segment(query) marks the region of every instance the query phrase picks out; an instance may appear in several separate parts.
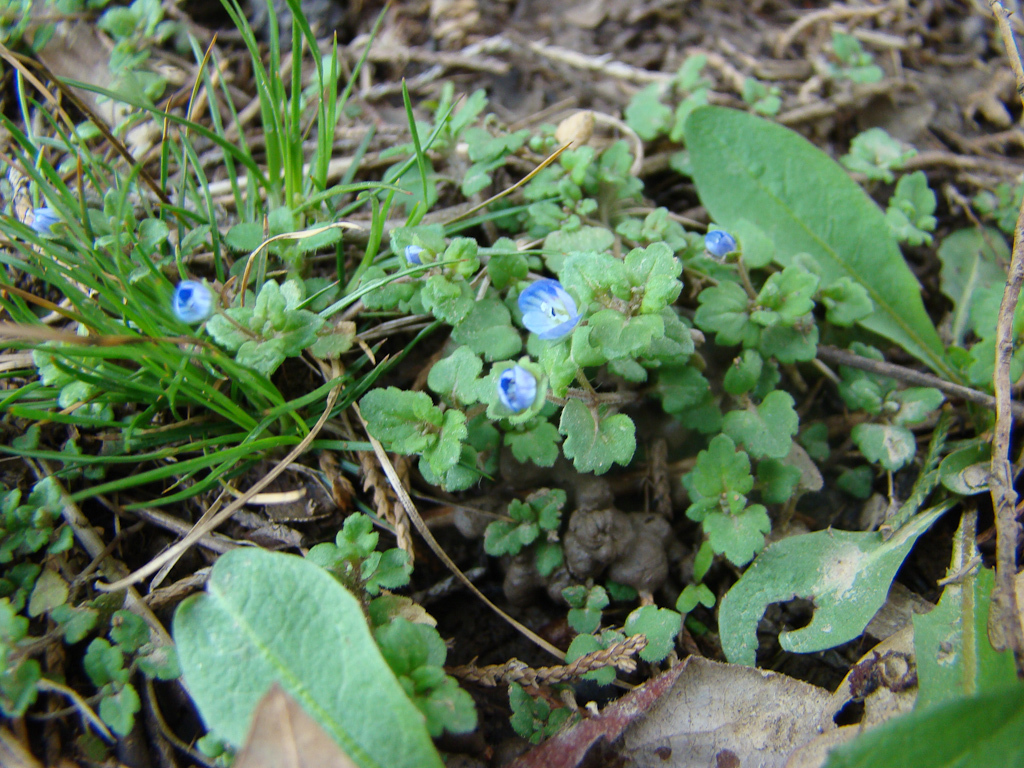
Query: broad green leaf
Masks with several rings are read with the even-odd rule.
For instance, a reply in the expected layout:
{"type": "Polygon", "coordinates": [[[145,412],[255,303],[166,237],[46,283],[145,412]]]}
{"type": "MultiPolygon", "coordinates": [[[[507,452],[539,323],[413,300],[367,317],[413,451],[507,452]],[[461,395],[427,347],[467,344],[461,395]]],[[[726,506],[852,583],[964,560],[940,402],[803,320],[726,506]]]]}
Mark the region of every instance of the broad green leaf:
{"type": "Polygon", "coordinates": [[[673,647],[675,638],[681,629],[681,615],[675,611],[651,605],[645,605],[634,610],[626,619],[623,630],[629,636],[644,634],[649,642],[639,653],[641,660],[655,662],[665,659],[673,647]]]}
{"type": "Polygon", "coordinates": [[[916,441],[912,432],[905,427],[885,424],[857,424],[851,432],[851,438],[868,460],[890,471],[896,471],[911,461],[916,453],[916,441]]]}
{"type": "Polygon", "coordinates": [[[917,710],[888,722],[863,734],[851,743],[837,748],[830,753],[823,768],[887,768],[894,765],[913,766],[917,768],[972,768],[976,766],[1024,766],[1024,688],[1018,684],[1006,690],[947,702],[925,710],[917,710]]]}
{"type": "Polygon", "coordinates": [[[561,439],[556,427],[547,421],[543,421],[530,428],[520,432],[507,432],[504,437],[504,443],[511,448],[514,457],[520,462],[530,461],[539,466],[546,467],[553,466],[558,457],[558,444],[561,439]]]}
{"type": "Polygon", "coordinates": [[[275,681],[301,704],[362,768],[442,766],[426,730],[423,716],[406,696],[375,644],[358,601],[329,572],[299,557],[243,547],[221,555],[212,570],[205,594],[189,597],[176,611],[173,627],[182,669],[190,692],[207,726],[234,747],[244,742],[254,707],[275,681]],[[389,722],[386,731],[382,730],[382,716],[389,722]]]}
{"type": "Polygon", "coordinates": [[[131,731],[134,725],[134,716],[139,711],[141,704],[135,688],[130,684],[126,684],[123,688],[102,698],[99,708],[100,717],[114,732],[121,736],[127,736],[131,731]]]}
{"type": "Polygon", "coordinates": [[[764,547],[765,537],[772,527],[765,506],[755,503],[736,513],[710,512],[703,520],[702,527],[715,552],[723,555],[736,566],[746,565],[764,547]]]}
{"type": "Polygon", "coordinates": [[[44,569],[38,578],[32,592],[28,607],[28,616],[37,617],[65,603],[68,597],[68,585],[56,570],[44,569]]]}
{"type": "Polygon", "coordinates": [[[726,414],[723,424],[723,432],[745,448],[750,455],[756,458],[783,458],[788,455],[792,444],[792,436],[797,433],[799,426],[799,418],[794,408],[794,401],[791,395],[781,390],[774,390],[766,396],[762,403],[755,408],[734,411],[726,414]]]}
{"type": "Polygon", "coordinates": [[[800,629],[782,633],[779,638],[784,650],[799,653],[808,653],[834,647],[858,636],[884,602],[893,578],[915,541],[944,512],[952,506],[952,500],[919,514],[886,540],[881,533],[826,530],[786,538],[772,544],[761,553],[722,600],[719,613],[719,627],[724,652],[731,663],[754,665],[758,643],[756,629],[768,605],[798,598],[814,598],[816,609],[811,623],[800,629]]]}
{"type": "Polygon", "coordinates": [[[614,462],[625,466],[631,460],[636,447],[635,426],[626,414],[617,414],[600,418],[579,400],[570,399],[564,407],[558,430],[565,436],[563,451],[566,457],[572,459],[575,467],[580,472],[592,472],[602,474],[608,471],[614,462]]]}
{"type": "Polygon", "coordinates": [[[878,206],[831,158],[793,131],[752,115],[711,105],[693,111],[685,125],[685,143],[690,152],[694,178],[701,200],[715,221],[727,230],[742,219],[749,219],[775,242],[778,262],[786,266],[798,252],[810,253],[821,269],[824,285],[847,276],[864,286],[875,305],[875,312],[860,321],[865,327],[897,343],[941,375],[959,380],[944,358],[943,345],[924,308],[919,283],[908,268],[878,206]]]}
{"type": "Polygon", "coordinates": [[[942,265],[940,273],[940,287],[943,294],[953,302],[954,308],[951,336],[954,343],[962,344],[966,330],[975,326],[980,308],[979,302],[984,300],[981,292],[994,286],[1001,287],[1006,281],[1006,270],[1001,265],[1009,262],[1009,251],[1002,233],[990,227],[980,229],[973,227],[953,232],[943,239],[937,254],[942,265]]]}
{"type": "Polygon", "coordinates": [[[482,355],[488,361],[508,359],[519,353],[522,347],[521,333],[511,324],[511,313],[496,297],[489,296],[484,299],[476,302],[464,320],[452,330],[452,341],[468,346],[473,352],[482,355]]]}
{"type": "Polygon", "coordinates": [[[983,568],[971,572],[973,558],[979,555],[975,545],[976,515],[964,515],[953,541],[953,551],[949,572],[950,577],[962,574],[961,578],[948,583],[937,606],[926,615],[912,615],[919,688],[915,708],[921,709],[949,700],[997,689],[1016,679],[1013,658],[1009,651],[997,652],[992,648],[987,631],[994,580],[993,570],[983,568]]]}
{"type": "Polygon", "coordinates": [[[978,494],[989,490],[988,482],[991,462],[991,445],[986,442],[980,442],[966,446],[954,451],[942,459],[939,466],[940,481],[945,488],[964,496],[978,494]]]}

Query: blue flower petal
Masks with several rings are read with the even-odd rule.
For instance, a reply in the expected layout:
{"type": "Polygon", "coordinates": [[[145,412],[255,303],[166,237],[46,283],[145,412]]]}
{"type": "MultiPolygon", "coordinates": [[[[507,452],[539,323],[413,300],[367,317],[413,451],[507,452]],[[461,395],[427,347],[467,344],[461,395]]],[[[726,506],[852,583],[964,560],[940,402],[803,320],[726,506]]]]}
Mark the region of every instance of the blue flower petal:
{"type": "Polygon", "coordinates": [[[576,303],[557,280],[544,278],[536,281],[523,290],[518,299],[518,305],[523,314],[522,323],[529,330],[537,334],[541,339],[550,340],[562,338],[569,334],[579,321],[581,316],[577,311],[576,303]]]}
{"type": "Polygon", "coordinates": [[[405,247],[404,254],[408,263],[418,265],[422,264],[421,258],[420,254],[425,250],[421,247],[416,245],[409,245],[405,247]]]}
{"type": "Polygon", "coordinates": [[[48,207],[34,208],[34,216],[31,228],[39,234],[45,236],[52,235],[51,226],[62,221],[56,211],[48,207]]]}
{"type": "Polygon", "coordinates": [[[520,365],[516,365],[502,372],[498,380],[498,396],[504,406],[515,413],[521,412],[533,405],[537,394],[537,381],[534,375],[520,365]]]}
{"type": "Polygon", "coordinates": [[[707,233],[705,237],[705,248],[714,258],[721,259],[737,249],[737,243],[734,237],[724,230],[714,230],[707,233]]]}
{"type": "Polygon", "coordinates": [[[199,281],[183,280],[175,287],[172,299],[172,309],[176,317],[183,322],[191,324],[203,321],[212,314],[214,307],[214,298],[212,293],[206,285],[199,281]]]}

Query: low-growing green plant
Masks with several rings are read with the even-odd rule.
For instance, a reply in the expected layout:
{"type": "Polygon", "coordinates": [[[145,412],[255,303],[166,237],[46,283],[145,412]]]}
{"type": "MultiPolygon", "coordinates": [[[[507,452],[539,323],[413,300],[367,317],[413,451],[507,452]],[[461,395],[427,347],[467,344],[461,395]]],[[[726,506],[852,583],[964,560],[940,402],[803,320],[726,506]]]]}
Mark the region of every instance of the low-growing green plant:
{"type": "Polygon", "coordinates": [[[855,83],[877,83],[885,76],[883,70],[874,63],[874,57],[866,51],[860,41],[852,35],[838,30],[832,30],[832,49],[838,63],[830,65],[829,70],[832,77],[838,80],[849,80],[855,83]]]}
{"type": "MultiPolygon", "coordinates": [[[[322,416],[338,434],[350,434],[337,418],[353,404],[383,449],[416,459],[414,483],[464,495],[526,465],[541,478],[486,527],[482,547],[490,557],[527,558],[540,579],[566,584],[561,540],[570,512],[565,477],[637,469],[651,423],[672,423],[675,472],[686,494],[694,575],[662,607],[619,583],[575,580],[562,590],[574,636],[567,662],[642,634],[641,660],[656,665],[671,657],[683,625],[698,634],[715,605],[723,653],[733,663],[756,664],[757,625],[770,603],[801,596],[815,601],[812,623],[779,637],[784,649],[805,654],[834,647],[861,634],[914,543],[958,498],[985,488],[970,473],[990,458],[978,438],[948,445],[945,394],[847,365],[828,371],[816,403],[797,403],[823,342],[879,362],[890,343],[953,384],[990,385],[1007,246],[998,229],[946,233],[939,244],[941,290],[953,309],[940,336],[899,247],[932,245],[937,200],[922,171],[896,177],[915,152],[877,128],[859,135],[838,163],[792,131],[758,117],[781,110],[781,90],[747,77],[741,96],[749,111],[710,106],[705,56],[689,57],[670,80],[638,90],[624,115],[640,139],[675,148],[671,167],[688,175],[712,223],[705,233],[668,209],[649,205],[626,140],[559,148],[554,125],[507,131],[480,90],[460,101],[449,83],[435,102],[417,106],[403,89],[410,141],[390,148],[382,181],[328,183],[334,132],[360,67],[343,86],[336,45],[324,52],[300,12],[294,16],[291,69],[281,69],[281,43],[271,14],[269,63],[237,2],[226,1],[253,63],[266,150],[259,163],[243,137],[228,139],[220,109],[238,116],[231,90],[212,81],[205,55],[191,42],[211,104],[209,125],[151,107],[158,81],[143,78],[119,97],[142,115],[176,126],[163,145],[157,177],[110,157],[89,132],[43,119],[56,138],[46,140],[4,115],[12,162],[25,172],[32,216],[3,216],[0,229],[10,246],[0,263],[66,299],[60,306],[5,281],[0,301],[33,359],[4,392],[3,411],[15,438],[0,451],[55,466],[57,475],[0,496],[0,705],[7,716],[24,717],[47,682],[38,658],[49,642],[76,646],[100,720],[117,735],[129,733],[140,707],[136,672],[154,680],[178,676],[173,651],[119,601],[81,597],[60,566],[74,542],[60,515],[66,504],[114,493],[130,497],[123,509],[199,500],[306,440],[322,416]],[[821,473],[852,498],[864,499],[898,472],[917,471],[915,486],[878,531],[825,530],[770,539],[821,473]],[[443,192],[482,197],[517,165],[550,157],[508,200],[492,204],[471,222],[423,223],[443,192]],[[236,213],[228,220],[201,167],[195,136],[223,152],[236,213]],[[419,333],[387,360],[372,348],[381,321],[416,325],[419,333]],[[884,212],[846,172],[896,186],[884,212]],[[837,403],[852,418],[841,448],[821,412],[837,403]],[[429,336],[438,342],[414,375],[400,364],[429,336]],[[344,234],[359,209],[369,211],[357,250],[344,234]],[[57,332],[42,322],[53,311],[71,324],[57,332]],[[304,41],[316,74],[303,82],[304,41]],[[928,452],[916,448],[925,427],[933,433],[928,452]],[[850,579],[828,575],[840,559],[850,579]]],[[[441,765],[430,738],[475,728],[473,701],[444,670],[446,642],[410,598],[390,593],[408,586],[413,566],[405,551],[382,548],[370,518],[357,513],[303,559],[253,548],[233,549],[214,564],[207,591],[180,605],[173,627],[186,683],[208,728],[210,752],[240,747],[258,695],[276,680],[313,709],[322,726],[362,765],[441,765]],[[377,727],[384,712],[397,723],[386,739],[377,727]]],[[[118,40],[126,72],[142,68],[146,46],[175,32],[150,0],[105,10],[100,24],[118,40]]],[[[572,716],[511,684],[512,727],[536,744],[572,716]]],[[[854,36],[835,32],[832,79],[875,83],[883,74],[854,36]]],[[[975,201],[1005,231],[1020,190],[1002,186],[975,201]]],[[[316,436],[310,450],[365,450],[368,444],[316,436]]],[[[0,8],[0,35],[24,33],[0,8]]],[[[585,676],[606,686],[617,674],[607,666],[585,676]]],[[[1013,343],[1024,340],[1024,311],[1017,311],[1013,343]]],[[[1012,374],[1024,373],[1024,347],[1014,355],[1012,374]]]]}

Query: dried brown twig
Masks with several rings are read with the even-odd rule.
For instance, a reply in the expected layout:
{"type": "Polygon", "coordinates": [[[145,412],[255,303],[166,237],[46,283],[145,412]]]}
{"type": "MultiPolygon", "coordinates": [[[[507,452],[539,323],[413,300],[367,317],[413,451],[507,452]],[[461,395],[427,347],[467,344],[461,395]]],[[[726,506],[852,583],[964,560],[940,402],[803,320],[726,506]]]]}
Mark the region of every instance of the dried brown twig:
{"type": "MultiPolygon", "coordinates": [[[[973,403],[992,410],[997,408],[996,398],[974,389],[947,381],[939,377],[895,364],[864,357],[848,351],[828,346],[822,345],[817,348],[817,359],[832,364],[843,365],[896,379],[905,383],[920,386],[934,387],[949,396],[973,403]]],[[[1024,404],[1013,403],[1009,406],[1014,420],[1024,421],[1024,404]]]]}
{"type": "MultiPolygon", "coordinates": [[[[995,603],[997,620],[990,623],[990,638],[996,648],[1009,648],[1013,650],[1019,677],[1024,677],[1024,630],[1022,630],[1015,586],[1017,567],[1016,554],[1019,532],[1016,516],[1016,494],[1009,455],[1012,420],[1011,411],[1010,364],[1013,353],[1013,321],[1024,278],[1024,206],[1021,207],[1016,226],[1010,267],[998,317],[994,385],[996,401],[996,421],[993,438],[991,468],[989,485],[995,513],[997,538],[995,603]]],[[[1016,81],[1018,94],[1024,94],[1024,70],[1010,23],[1010,14],[999,0],[990,0],[990,6],[998,25],[1016,81]]]]}
{"type": "Polygon", "coordinates": [[[449,673],[463,680],[475,682],[488,687],[514,682],[527,686],[549,685],[579,678],[591,671],[611,666],[626,672],[632,672],[636,667],[636,661],[631,657],[646,646],[647,638],[643,635],[634,635],[607,648],[594,651],[579,658],[570,664],[533,669],[514,657],[504,664],[479,667],[472,664],[446,669],[449,673]]]}

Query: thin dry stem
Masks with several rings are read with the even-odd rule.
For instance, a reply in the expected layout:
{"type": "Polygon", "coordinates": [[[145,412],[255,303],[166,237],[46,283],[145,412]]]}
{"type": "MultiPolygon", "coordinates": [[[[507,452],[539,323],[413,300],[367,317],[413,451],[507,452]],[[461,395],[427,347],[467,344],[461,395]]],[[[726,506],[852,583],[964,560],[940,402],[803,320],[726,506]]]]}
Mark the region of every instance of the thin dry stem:
{"type": "MultiPolygon", "coordinates": [[[[997,545],[996,559],[995,620],[989,623],[990,638],[996,648],[1009,648],[1013,650],[1019,677],[1024,678],[1024,634],[1022,630],[1015,586],[1017,568],[1016,555],[1019,531],[1016,515],[1017,494],[1013,487],[1013,477],[1009,454],[1012,423],[1010,365],[1014,350],[1013,337],[1013,321],[1024,278],[1024,204],[1017,219],[1010,267],[998,317],[994,382],[996,402],[996,422],[993,437],[990,488],[996,519],[997,545]]],[[[1009,21],[1009,14],[999,0],[990,0],[1017,84],[1018,94],[1024,94],[1024,70],[1009,21]]]]}

